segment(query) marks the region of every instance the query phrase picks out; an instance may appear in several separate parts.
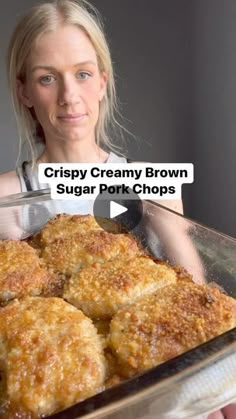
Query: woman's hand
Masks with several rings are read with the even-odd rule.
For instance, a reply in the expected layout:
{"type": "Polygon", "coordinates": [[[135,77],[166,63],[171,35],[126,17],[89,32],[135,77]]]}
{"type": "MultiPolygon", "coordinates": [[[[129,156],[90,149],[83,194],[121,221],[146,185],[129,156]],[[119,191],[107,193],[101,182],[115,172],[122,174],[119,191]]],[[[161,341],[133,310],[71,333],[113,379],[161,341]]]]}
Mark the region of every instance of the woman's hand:
{"type": "Polygon", "coordinates": [[[227,406],[220,410],[210,414],[207,418],[208,419],[236,419],[236,404],[231,404],[227,406]]]}
{"type": "MultiPolygon", "coordinates": [[[[155,211],[151,214],[147,212],[144,216],[147,228],[160,240],[165,251],[165,256],[172,265],[184,267],[187,272],[193,276],[194,282],[201,284],[206,283],[204,268],[203,264],[191,237],[192,223],[182,217],[176,216],[170,212],[162,209],[161,207],[155,207],[155,211]]],[[[155,202],[163,206],[180,214],[183,214],[183,205],[181,200],[156,201],[155,202]]]]}

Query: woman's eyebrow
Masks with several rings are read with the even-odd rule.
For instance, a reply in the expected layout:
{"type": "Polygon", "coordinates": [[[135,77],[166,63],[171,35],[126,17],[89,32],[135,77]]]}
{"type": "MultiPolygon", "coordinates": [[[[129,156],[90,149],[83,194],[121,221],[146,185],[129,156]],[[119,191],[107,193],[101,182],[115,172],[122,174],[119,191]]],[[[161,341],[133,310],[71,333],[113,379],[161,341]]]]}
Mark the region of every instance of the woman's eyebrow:
{"type": "MultiPolygon", "coordinates": [[[[41,70],[39,69],[53,71],[57,71],[57,69],[56,68],[52,66],[40,65],[36,65],[31,69],[31,73],[35,72],[37,70],[41,70]]],[[[80,62],[73,65],[73,68],[85,65],[91,65],[96,66],[96,62],[95,62],[91,60],[87,60],[87,61],[80,62]]]]}

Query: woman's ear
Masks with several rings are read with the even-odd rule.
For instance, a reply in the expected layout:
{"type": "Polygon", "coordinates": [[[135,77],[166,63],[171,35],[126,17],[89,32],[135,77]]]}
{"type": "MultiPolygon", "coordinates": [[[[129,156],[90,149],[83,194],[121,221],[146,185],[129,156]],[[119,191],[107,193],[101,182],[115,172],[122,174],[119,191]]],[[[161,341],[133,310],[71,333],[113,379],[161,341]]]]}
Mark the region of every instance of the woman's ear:
{"type": "Polygon", "coordinates": [[[107,84],[108,80],[108,76],[107,73],[103,72],[101,76],[100,88],[99,97],[99,101],[103,101],[102,100],[106,92],[107,84]]]}
{"type": "Polygon", "coordinates": [[[25,84],[19,79],[17,79],[17,94],[19,99],[26,107],[31,108],[33,106],[31,102],[28,93],[27,95],[27,90],[25,84]]]}

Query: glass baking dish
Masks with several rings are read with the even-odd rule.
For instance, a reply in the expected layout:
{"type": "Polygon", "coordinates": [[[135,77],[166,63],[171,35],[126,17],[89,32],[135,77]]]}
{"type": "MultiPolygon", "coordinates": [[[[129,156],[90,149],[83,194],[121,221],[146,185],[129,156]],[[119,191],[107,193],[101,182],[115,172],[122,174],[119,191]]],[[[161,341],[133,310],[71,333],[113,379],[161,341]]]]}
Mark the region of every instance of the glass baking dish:
{"type": "MultiPolygon", "coordinates": [[[[152,419],[156,418],[165,419],[205,418],[208,413],[236,400],[236,327],[220,336],[143,374],[100,393],[61,412],[50,416],[55,419],[89,418],[130,419],[152,419]]],[[[230,296],[236,298],[236,240],[178,214],[152,201],[142,201],[143,212],[141,221],[131,232],[138,237],[154,256],[182,266],[192,274],[195,280],[201,282],[203,277],[209,282],[214,282],[224,289],[230,296]]],[[[0,201],[0,239],[22,239],[38,231],[51,218],[58,212],[66,212],[61,210],[60,202],[52,201],[47,191],[37,191],[30,193],[14,195],[0,201]]],[[[79,201],[73,201],[71,213],[81,213],[79,201]]],[[[132,209],[126,213],[126,217],[133,217],[132,209]]]]}

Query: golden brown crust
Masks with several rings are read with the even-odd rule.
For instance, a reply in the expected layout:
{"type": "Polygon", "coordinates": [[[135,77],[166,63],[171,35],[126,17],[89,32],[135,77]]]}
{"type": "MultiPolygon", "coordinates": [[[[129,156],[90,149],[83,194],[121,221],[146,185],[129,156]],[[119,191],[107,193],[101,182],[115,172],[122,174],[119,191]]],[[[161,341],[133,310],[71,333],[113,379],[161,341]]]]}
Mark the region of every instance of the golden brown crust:
{"type": "Polygon", "coordinates": [[[110,346],[117,357],[121,367],[120,371],[128,377],[153,367],[191,349],[236,326],[236,300],[221,293],[218,289],[192,283],[188,281],[181,281],[176,284],[168,286],[130,306],[119,311],[114,317],[111,322],[110,346]]]}
{"type": "Polygon", "coordinates": [[[108,379],[105,383],[105,389],[109,389],[110,388],[118,385],[125,381],[125,378],[118,374],[115,374],[113,375],[109,378],[108,379]]]}
{"type": "Polygon", "coordinates": [[[193,276],[189,274],[186,270],[186,269],[181,266],[174,266],[173,269],[175,270],[177,277],[178,281],[193,282],[193,276]]]}
{"type": "Polygon", "coordinates": [[[7,402],[8,403],[4,403],[4,405],[0,405],[0,418],[3,419],[34,419],[38,418],[38,416],[27,410],[22,408],[21,406],[13,403],[7,402]]]}
{"type": "Polygon", "coordinates": [[[101,341],[91,320],[87,318],[83,313],[61,299],[53,298],[28,297],[20,301],[16,300],[0,310],[0,358],[6,379],[6,390],[5,399],[10,402],[11,406],[20,406],[23,410],[31,412],[37,415],[47,415],[55,411],[63,409],[100,391],[104,383],[106,372],[106,365],[101,341]]]}
{"type": "Polygon", "coordinates": [[[42,262],[39,258],[35,249],[32,249],[27,243],[18,241],[0,241],[0,302],[5,302],[16,297],[18,298],[29,295],[38,295],[46,290],[54,279],[51,274],[47,271],[42,262]]]}
{"type": "Polygon", "coordinates": [[[124,258],[120,258],[101,264],[97,263],[89,266],[83,269],[79,273],[72,275],[65,287],[63,297],[72,304],[81,309],[87,315],[92,318],[98,318],[102,319],[111,318],[115,313],[119,309],[123,306],[129,304],[146,295],[154,292],[159,288],[176,282],[176,273],[171,267],[164,263],[156,263],[150,258],[146,256],[137,257],[129,260],[124,258]]]}
{"type": "MultiPolygon", "coordinates": [[[[47,225],[37,234],[28,241],[31,246],[35,248],[42,249],[56,240],[61,239],[70,238],[74,235],[78,234],[86,234],[97,231],[102,231],[102,227],[98,224],[95,218],[91,215],[76,215],[60,214],[47,223],[47,225]]],[[[109,230],[113,231],[118,231],[119,227],[113,222],[109,220],[104,219],[103,222],[106,227],[107,232],[109,230]]]]}
{"type": "Polygon", "coordinates": [[[8,241],[0,242],[0,302],[11,298],[40,293],[45,297],[55,295],[62,296],[75,306],[82,309],[84,313],[59,298],[37,298],[29,297],[16,300],[0,310],[0,417],[28,419],[50,414],[63,409],[100,391],[120,383],[127,378],[137,374],[166,361],[222,333],[236,325],[236,301],[211,286],[194,284],[191,276],[181,267],[171,267],[167,263],[147,257],[134,238],[128,234],[113,234],[103,231],[92,216],[60,215],[51,220],[29,243],[37,249],[30,248],[27,243],[8,241]],[[94,324],[87,318],[86,314],[94,319],[94,324]]]}
{"type": "Polygon", "coordinates": [[[82,268],[97,262],[103,263],[108,260],[114,259],[117,257],[133,257],[136,255],[141,253],[137,241],[128,234],[114,234],[103,231],[97,231],[86,235],[84,234],[77,234],[72,236],[71,238],[59,239],[49,244],[42,252],[42,257],[48,267],[52,268],[55,272],[59,272],[68,276],[79,271],[82,268]]]}

